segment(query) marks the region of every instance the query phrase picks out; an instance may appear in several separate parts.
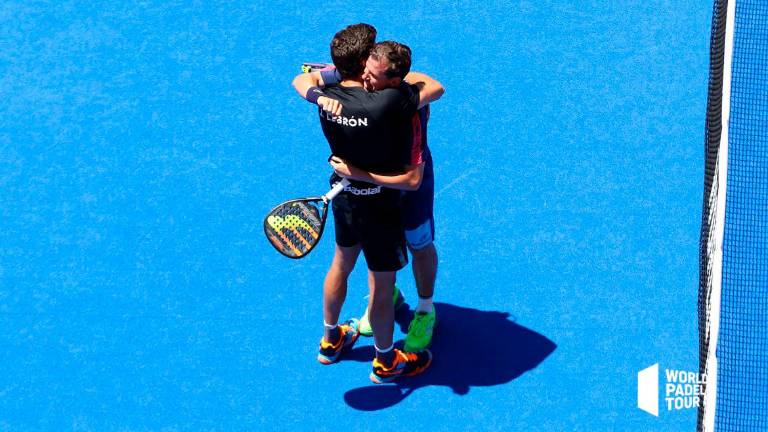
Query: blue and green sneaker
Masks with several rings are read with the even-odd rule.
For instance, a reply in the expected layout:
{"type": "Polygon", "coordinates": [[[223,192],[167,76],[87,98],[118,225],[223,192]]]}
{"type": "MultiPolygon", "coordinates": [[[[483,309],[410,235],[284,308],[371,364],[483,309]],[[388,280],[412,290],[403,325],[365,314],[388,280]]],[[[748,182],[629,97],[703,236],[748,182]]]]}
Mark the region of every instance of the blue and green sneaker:
{"type": "Polygon", "coordinates": [[[436,324],[436,313],[433,307],[431,312],[416,312],[413,319],[410,323],[404,345],[404,351],[409,352],[418,352],[424,350],[431,344],[434,328],[436,324]]]}
{"type": "MultiPolygon", "coordinates": [[[[367,306],[363,316],[360,318],[358,330],[361,335],[369,337],[373,335],[373,331],[369,319],[369,312],[367,306]]],[[[406,303],[404,297],[396,285],[394,287],[393,299],[394,309],[396,310],[406,303]]]]}

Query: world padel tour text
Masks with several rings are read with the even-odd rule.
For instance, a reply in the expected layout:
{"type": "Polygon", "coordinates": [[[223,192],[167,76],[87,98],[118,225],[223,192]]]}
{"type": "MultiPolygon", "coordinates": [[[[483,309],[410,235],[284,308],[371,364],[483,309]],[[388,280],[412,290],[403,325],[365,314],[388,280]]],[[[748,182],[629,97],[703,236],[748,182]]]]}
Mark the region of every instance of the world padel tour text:
{"type": "Polygon", "coordinates": [[[680,370],[674,370],[666,369],[665,400],[668,410],[678,410],[699,407],[706,383],[706,375],[700,375],[695,372],[680,370]]]}

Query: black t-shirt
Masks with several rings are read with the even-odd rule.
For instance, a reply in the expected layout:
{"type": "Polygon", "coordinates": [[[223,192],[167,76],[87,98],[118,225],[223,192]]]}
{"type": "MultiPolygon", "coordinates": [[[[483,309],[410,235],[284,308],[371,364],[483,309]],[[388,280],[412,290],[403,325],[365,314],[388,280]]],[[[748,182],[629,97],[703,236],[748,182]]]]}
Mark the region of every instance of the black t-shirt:
{"type": "Polygon", "coordinates": [[[361,87],[346,87],[338,85],[331,85],[323,89],[327,96],[339,100],[343,106],[341,116],[333,116],[319,108],[319,115],[322,128],[333,154],[343,159],[350,164],[367,171],[379,174],[401,173],[406,165],[412,164],[412,151],[415,133],[420,125],[413,124],[419,100],[418,90],[415,86],[404,84],[397,88],[390,88],[374,92],[368,92],[361,87]]]}

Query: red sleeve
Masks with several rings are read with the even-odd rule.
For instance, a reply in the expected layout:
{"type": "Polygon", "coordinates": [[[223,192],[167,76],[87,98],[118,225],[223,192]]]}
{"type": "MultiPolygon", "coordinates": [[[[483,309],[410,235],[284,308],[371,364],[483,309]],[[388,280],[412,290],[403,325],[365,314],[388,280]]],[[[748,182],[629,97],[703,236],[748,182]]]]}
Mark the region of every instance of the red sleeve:
{"type": "Polygon", "coordinates": [[[412,137],[410,159],[410,165],[418,165],[423,163],[423,153],[422,130],[421,119],[419,113],[415,112],[411,119],[411,135],[412,137]]]}

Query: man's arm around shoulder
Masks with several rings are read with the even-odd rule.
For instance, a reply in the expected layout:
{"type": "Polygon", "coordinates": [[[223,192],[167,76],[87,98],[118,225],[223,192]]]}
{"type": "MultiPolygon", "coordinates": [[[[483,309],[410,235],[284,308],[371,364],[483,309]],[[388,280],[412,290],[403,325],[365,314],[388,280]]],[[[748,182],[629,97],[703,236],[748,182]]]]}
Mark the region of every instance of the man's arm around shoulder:
{"type": "Polygon", "coordinates": [[[342,109],[342,105],[339,101],[330,98],[325,95],[320,88],[325,84],[320,72],[313,72],[309,73],[302,73],[298,75],[293,79],[292,84],[294,88],[301,97],[308,101],[316,104],[326,111],[334,115],[339,115],[342,109]]]}
{"type": "Polygon", "coordinates": [[[410,72],[405,76],[405,81],[417,87],[419,91],[419,104],[418,108],[422,108],[432,102],[436,101],[441,98],[445,91],[444,86],[436,80],[423,73],[417,72],[410,72]]]}

